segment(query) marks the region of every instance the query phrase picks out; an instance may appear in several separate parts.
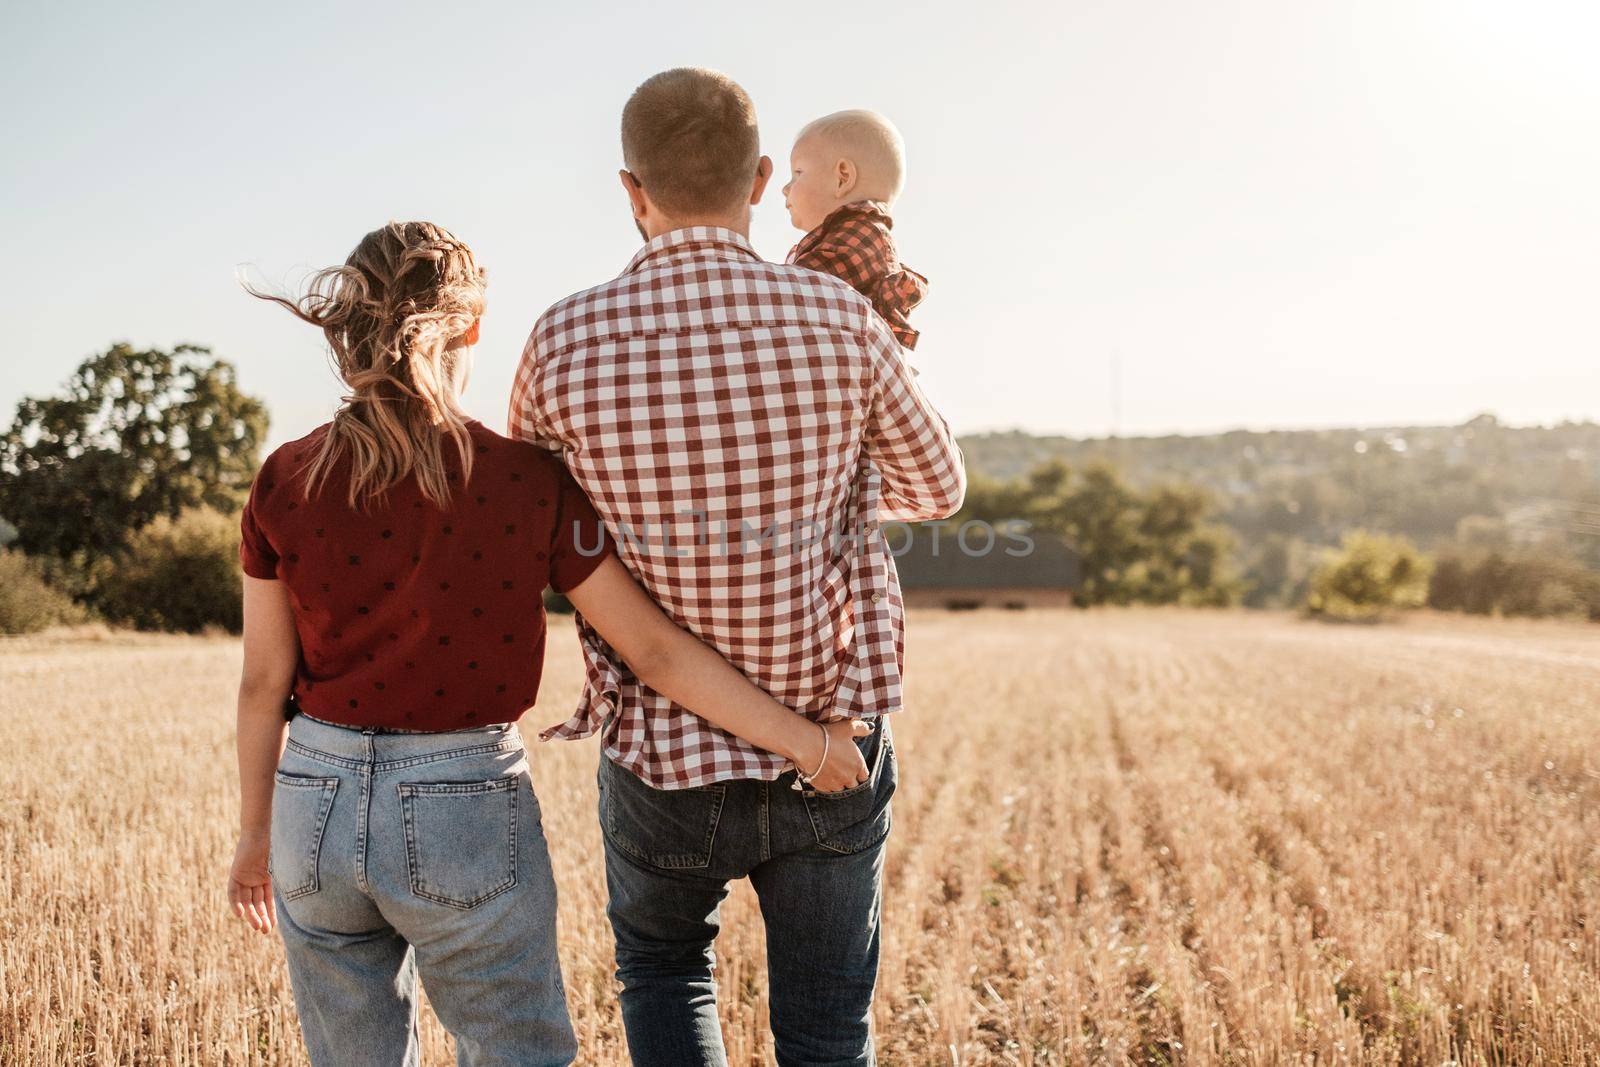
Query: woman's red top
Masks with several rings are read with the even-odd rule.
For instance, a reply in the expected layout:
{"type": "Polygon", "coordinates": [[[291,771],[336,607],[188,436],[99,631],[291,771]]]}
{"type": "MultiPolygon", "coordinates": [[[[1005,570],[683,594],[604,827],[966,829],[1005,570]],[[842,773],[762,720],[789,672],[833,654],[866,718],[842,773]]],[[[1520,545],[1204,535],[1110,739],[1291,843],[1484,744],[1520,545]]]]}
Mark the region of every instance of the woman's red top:
{"type": "Polygon", "coordinates": [[[425,499],[410,475],[362,513],[347,504],[349,455],[344,456],[316,499],[307,499],[303,472],[328,426],[274,450],[258,472],[242,517],[241,560],[245,574],[286,584],[302,651],[293,693],[302,709],[317,718],[346,725],[441,731],[517,720],[534,702],[541,674],[546,628],[542,594],[547,585],[563,593],[582,583],[614,548],[589,500],[555,456],[534,444],[509,440],[472,419],[468,424],[475,451],[471,482],[462,486],[454,442],[445,441],[453,498],[445,511],[425,499]]]}

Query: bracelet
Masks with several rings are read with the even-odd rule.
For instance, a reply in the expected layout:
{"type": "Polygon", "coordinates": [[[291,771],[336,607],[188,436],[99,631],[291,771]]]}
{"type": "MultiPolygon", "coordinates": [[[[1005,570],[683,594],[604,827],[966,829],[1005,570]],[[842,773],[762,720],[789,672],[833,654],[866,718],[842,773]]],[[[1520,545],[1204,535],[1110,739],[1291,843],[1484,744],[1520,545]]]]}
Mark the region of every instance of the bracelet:
{"type": "Polygon", "coordinates": [[[818,766],[815,771],[808,775],[796,764],[796,780],[792,787],[796,791],[803,791],[803,786],[809,786],[811,780],[825,767],[829,752],[831,741],[831,736],[824,725],[817,723],[824,736],[824,751],[818,766]]]}

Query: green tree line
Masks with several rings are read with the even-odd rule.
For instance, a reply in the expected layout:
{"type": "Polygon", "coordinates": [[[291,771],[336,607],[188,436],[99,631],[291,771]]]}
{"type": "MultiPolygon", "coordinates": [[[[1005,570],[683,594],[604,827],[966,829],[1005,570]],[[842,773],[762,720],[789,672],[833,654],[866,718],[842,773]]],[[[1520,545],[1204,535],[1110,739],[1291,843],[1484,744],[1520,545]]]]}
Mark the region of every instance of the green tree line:
{"type": "MultiPolygon", "coordinates": [[[[1600,492],[1596,492],[1600,426],[1575,424],[1546,431],[1510,430],[1483,416],[1458,428],[1396,431],[1312,431],[1092,443],[999,434],[963,440],[973,475],[961,520],[1024,521],[1064,539],[1080,556],[1079,605],[1297,606],[1330,618],[1372,618],[1413,606],[1486,614],[1600,617],[1600,536],[1600,492]],[[1561,507],[1540,510],[1531,494],[1567,494],[1561,507]]],[[[0,546],[0,629],[9,633],[92,619],[153,629],[238,628],[240,613],[236,523],[269,426],[265,404],[240,390],[233,365],[196,345],[143,349],[119,343],[83,361],[57,396],[23,399],[0,442],[0,546]]]]}
{"type": "Polygon", "coordinates": [[[0,561],[0,629],[16,633],[93,617],[149,629],[198,630],[212,625],[237,630],[241,611],[237,559],[237,517],[257,465],[269,422],[263,402],[240,391],[233,366],[199,345],[141,349],[119,343],[81,363],[59,396],[23,399],[0,443],[0,512],[14,536],[0,561]]]}
{"type": "Polygon", "coordinates": [[[974,477],[962,517],[999,524],[1018,519],[1061,537],[1080,554],[1081,584],[1074,594],[1077,604],[1173,604],[1199,606],[1297,607],[1329,619],[1370,620],[1418,606],[1480,614],[1585,618],[1600,621],[1600,573],[1585,564],[1559,536],[1541,541],[1514,541],[1505,522],[1484,519],[1461,523],[1456,536],[1437,540],[1428,553],[1407,536],[1359,527],[1339,532],[1336,544],[1315,544],[1274,531],[1250,544],[1234,530],[1208,490],[1181,483],[1159,483],[1142,489],[1101,461],[1080,470],[1050,459],[1024,477],[1003,481],[974,477]]]}
{"type": "Polygon", "coordinates": [[[972,478],[960,520],[981,520],[996,524],[1020,519],[1066,540],[1080,556],[1081,587],[1074,594],[1078,603],[1087,606],[1107,604],[1177,604],[1197,606],[1225,606],[1237,602],[1243,588],[1233,560],[1233,535],[1213,520],[1207,494],[1192,486],[1166,483],[1141,491],[1127,484],[1110,465],[1096,463],[1080,471],[1054,460],[1038,466],[1024,478],[1010,482],[972,478]]]}

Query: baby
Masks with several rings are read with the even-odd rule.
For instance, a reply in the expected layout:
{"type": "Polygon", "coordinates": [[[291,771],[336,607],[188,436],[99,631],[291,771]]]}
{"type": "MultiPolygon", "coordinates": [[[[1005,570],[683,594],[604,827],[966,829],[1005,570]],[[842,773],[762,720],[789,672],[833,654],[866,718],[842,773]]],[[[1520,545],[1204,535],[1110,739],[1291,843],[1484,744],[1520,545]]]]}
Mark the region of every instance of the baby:
{"type": "Polygon", "coordinates": [[[836,276],[867,297],[903,346],[913,349],[920,334],[909,325],[908,314],[924,297],[928,279],[900,264],[890,230],[893,224],[889,210],[903,185],[904,151],[901,135],[884,116],[865,110],[841,111],[813,121],[801,130],[791,152],[791,179],[783,190],[793,225],[807,233],[788,255],[786,262],[836,276]]]}

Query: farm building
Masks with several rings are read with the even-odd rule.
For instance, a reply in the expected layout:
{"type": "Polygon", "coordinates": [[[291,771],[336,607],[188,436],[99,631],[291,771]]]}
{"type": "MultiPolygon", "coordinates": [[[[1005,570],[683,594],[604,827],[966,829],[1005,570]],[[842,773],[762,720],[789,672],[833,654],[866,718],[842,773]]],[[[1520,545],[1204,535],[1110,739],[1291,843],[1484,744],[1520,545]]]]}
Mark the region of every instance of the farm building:
{"type": "Polygon", "coordinates": [[[905,602],[909,607],[940,607],[948,609],[973,609],[983,607],[1020,608],[1071,605],[1080,574],[1078,554],[1058,536],[1040,531],[1030,531],[1031,547],[1005,534],[990,540],[978,534],[959,539],[955,529],[934,530],[931,524],[898,531],[891,539],[905,602]]]}

